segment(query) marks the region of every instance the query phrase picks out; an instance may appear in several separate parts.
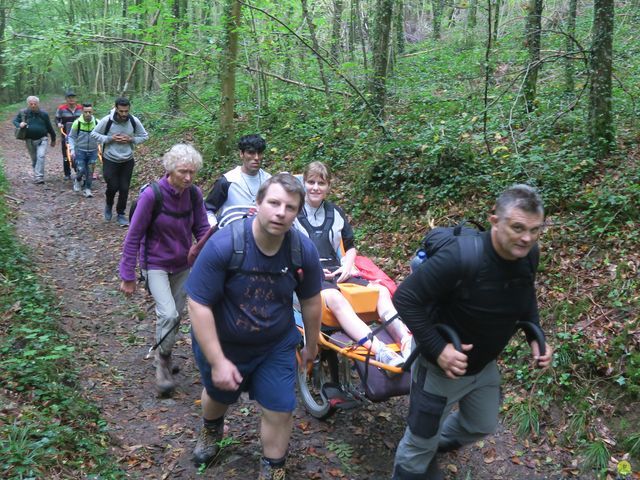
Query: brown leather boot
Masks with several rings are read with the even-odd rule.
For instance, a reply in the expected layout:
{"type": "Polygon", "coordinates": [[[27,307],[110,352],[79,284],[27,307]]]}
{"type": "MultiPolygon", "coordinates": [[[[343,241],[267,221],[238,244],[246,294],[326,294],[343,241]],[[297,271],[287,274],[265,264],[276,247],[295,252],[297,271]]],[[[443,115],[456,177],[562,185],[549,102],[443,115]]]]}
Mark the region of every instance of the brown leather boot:
{"type": "Polygon", "coordinates": [[[215,458],[220,448],[219,443],[222,439],[223,435],[224,423],[221,423],[218,427],[210,428],[203,426],[200,430],[192,458],[196,466],[207,465],[215,458]]]}
{"type": "Polygon", "coordinates": [[[175,387],[175,382],[172,375],[171,360],[171,355],[163,355],[158,351],[156,351],[155,363],[156,365],[156,385],[158,393],[162,397],[171,395],[175,387]]]}

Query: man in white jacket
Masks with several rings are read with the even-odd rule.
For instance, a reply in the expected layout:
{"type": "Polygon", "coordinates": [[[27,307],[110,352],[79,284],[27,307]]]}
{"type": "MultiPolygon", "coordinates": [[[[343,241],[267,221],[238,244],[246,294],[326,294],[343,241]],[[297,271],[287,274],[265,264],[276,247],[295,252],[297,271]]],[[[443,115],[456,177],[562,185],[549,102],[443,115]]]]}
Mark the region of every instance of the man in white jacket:
{"type": "Polygon", "coordinates": [[[134,166],[134,146],[148,140],[148,134],[138,118],[130,114],[130,100],[124,97],[120,97],[115,100],[115,105],[110,114],[101,119],[90,135],[103,145],[103,174],[106,184],[106,200],[104,214],[105,221],[110,221],[112,217],[112,211],[116,193],[119,193],[116,209],[118,224],[124,227],[128,226],[128,220],[125,214],[130,183],[134,166]]]}

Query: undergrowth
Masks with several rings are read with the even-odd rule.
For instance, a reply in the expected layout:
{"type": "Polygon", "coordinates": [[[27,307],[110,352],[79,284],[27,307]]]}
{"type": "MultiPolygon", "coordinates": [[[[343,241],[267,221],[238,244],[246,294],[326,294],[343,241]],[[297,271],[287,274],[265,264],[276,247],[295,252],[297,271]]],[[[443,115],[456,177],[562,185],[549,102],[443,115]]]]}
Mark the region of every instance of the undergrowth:
{"type": "Polygon", "coordinates": [[[116,468],[108,452],[108,437],[105,424],[96,407],[81,396],[77,371],[73,368],[75,352],[67,337],[58,326],[57,302],[51,293],[41,286],[24,249],[16,240],[11,221],[11,212],[4,201],[7,186],[3,171],[0,169],[0,311],[5,312],[0,318],[0,409],[0,477],[8,479],[39,478],[124,478],[124,474],[116,468]]]}

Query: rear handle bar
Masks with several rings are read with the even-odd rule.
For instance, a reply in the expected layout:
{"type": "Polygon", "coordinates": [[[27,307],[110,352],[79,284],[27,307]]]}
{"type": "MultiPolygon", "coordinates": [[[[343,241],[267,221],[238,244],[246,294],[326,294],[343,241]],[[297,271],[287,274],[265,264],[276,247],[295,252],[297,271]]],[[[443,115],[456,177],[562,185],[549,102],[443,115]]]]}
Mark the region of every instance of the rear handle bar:
{"type": "MultiPolygon", "coordinates": [[[[546,344],[544,334],[542,330],[538,325],[528,321],[521,321],[516,323],[516,329],[521,329],[538,343],[540,355],[545,355],[546,351],[546,344]]],[[[462,345],[458,334],[452,327],[442,324],[437,324],[433,327],[450,343],[452,343],[455,349],[460,352],[462,351],[462,345]]],[[[408,372],[411,366],[421,351],[420,347],[418,345],[412,352],[405,362],[402,368],[403,371],[408,372]]]]}

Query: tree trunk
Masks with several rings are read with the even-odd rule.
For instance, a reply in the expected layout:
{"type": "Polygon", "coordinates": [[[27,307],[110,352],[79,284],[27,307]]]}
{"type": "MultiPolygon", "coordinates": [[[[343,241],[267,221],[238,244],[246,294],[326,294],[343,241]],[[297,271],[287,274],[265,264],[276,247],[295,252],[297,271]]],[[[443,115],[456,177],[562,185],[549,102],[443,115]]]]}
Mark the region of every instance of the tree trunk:
{"type": "Polygon", "coordinates": [[[574,50],[574,41],[576,30],[577,4],[577,0],[570,0],[568,15],[566,23],[567,36],[565,43],[565,52],[567,56],[564,60],[565,64],[565,91],[569,94],[573,95],[575,88],[575,83],[573,61],[568,55],[574,50]]]}
{"type": "Polygon", "coordinates": [[[543,7],[543,0],[529,0],[529,7],[525,30],[526,46],[528,50],[529,60],[523,86],[526,108],[526,112],[531,112],[535,107],[538,74],[540,69],[541,28],[541,22],[543,7]]]}
{"type": "Polygon", "coordinates": [[[402,55],[405,50],[404,20],[404,0],[397,0],[394,18],[395,35],[396,43],[396,50],[398,55],[402,55]]]}
{"type": "MultiPolygon", "coordinates": [[[[171,55],[171,63],[172,77],[170,81],[170,85],[167,95],[168,110],[176,116],[180,111],[180,93],[181,89],[180,72],[181,55],[174,51],[171,55]]],[[[172,25],[172,37],[174,47],[179,43],[180,33],[184,25],[184,16],[186,12],[187,4],[187,0],[173,0],[172,10],[174,21],[172,25]]]]}
{"type": "Polygon", "coordinates": [[[433,39],[438,40],[441,38],[441,30],[442,18],[444,7],[444,0],[432,0],[433,22],[432,20],[433,30],[433,39]]]}
{"type": "MultiPolygon", "coordinates": [[[[312,42],[313,49],[317,52],[321,52],[320,47],[317,37],[314,23],[309,13],[307,0],[301,0],[303,16],[308,26],[312,42]]],[[[334,111],[330,97],[330,91],[327,78],[325,74],[323,60],[316,55],[320,75],[324,88],[327,105],[331,113],[334,111]]],[[[337,120],[332,114],[331,119],[335,122],[337,120]]]]}
{"type": "Polygon", "coordinates": [[[497,42],[498,36],[498,32],[500,21],[500,16],[501,4],[502,0],[495,0],[494,3],[494,14],[493,37],[493,43],[497,42]]]}
{"type": "MultiPolygon", "coordinates": [[[[121,49],[120,53],[119,68],[119,74],[118,89],[120,89],[124,86],[126,75],[126,66],[129,55],[125,49],[121,49]]],[[[127,0],[122,0],[122,25],[120,34],[122,38],[126,38],[126,29],[125,27],[128,14],[128,9],[127,0]]]]}
{"type": "Polygon", "coordinates": [[[594,0],[594,13],[590,67],[591,84],[589,117],[590,139],[596,160],[602,159],[608,155],[614,147],[615,137],[612,110],[612,62],[614,18],[614,0],[594,0]]]}
{"type": "Polygon", "coordinates": [[[334,0],[333,5],[334,5],[334,9],[332,21],[331,52],[332,57],[337,60],[339,57],[341,49],[341,37],[342,15],[344,7],[344,0],[334,0]]]}
{"type": "Polygon", "coordinates": [[[386,79],[389,56],[390,35],[394,0],[377,0],[376,5],[376,23],[373,50],[373,77],[371,83],[371,89],[373,100],[373,104],[377,114],[380,118],[384,118],[384,112],[386,100],[386,79]]]}
{"type": "Polygon", "coordinates": [[[472,36],[472,30],[474,30],[477,24],[477,8],[478,0],[471,0],[469,5],[469,9],[467,19],[467,27],[469,31],[468,33],[472,36]]]}
{"type": "Polygon", "coordinates": [[[233,150],[234,130],[234,113],[235,101],[236,69],[238,53],[238,31],[241,20],[241,8],[239,0],[227,0],[223,19],[225,32],[224,51],[223,49],[220,74],[221,80],[221,100],[218,138],[216,144],[217,153],[221,159],[230,156],[233,150]]]}
{"type": "MultiPolygon", "coordinates": [[[[6,0],[0,0],[0,40],[4,40],[4,37],[9,6],[6,0]]],[[[6,75],[5,58],[4,54],[6,42],[0,41],[0,78],[7,79],[6,75]]],[[[3,86],[0,82],[0,103],[3,104],[9,100],[8,88],[3,86]]]]}

